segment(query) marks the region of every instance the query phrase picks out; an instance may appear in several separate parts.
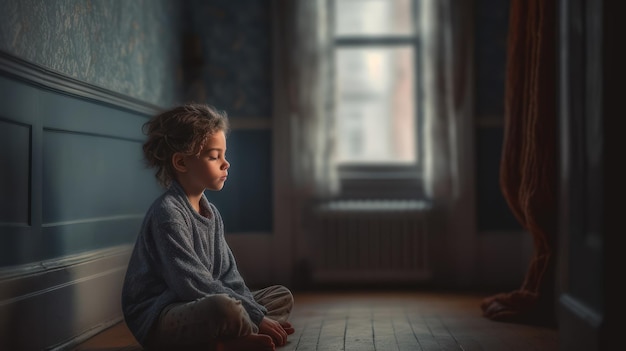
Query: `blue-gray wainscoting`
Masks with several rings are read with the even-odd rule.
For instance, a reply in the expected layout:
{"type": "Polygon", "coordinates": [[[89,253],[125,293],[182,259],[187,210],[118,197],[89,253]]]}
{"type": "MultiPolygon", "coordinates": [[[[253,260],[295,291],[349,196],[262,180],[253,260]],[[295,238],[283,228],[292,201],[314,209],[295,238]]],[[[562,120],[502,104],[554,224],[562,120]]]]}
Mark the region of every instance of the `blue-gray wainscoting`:
{"type": "Polygon", "coordinates": [[[153,199],[161,192],[151,173],[142,163],[141,144],[143,140],[141,126],[158,108],[121,95],[88,85],[9,56],[3,53],[0,57],[0,350],[33,350],[69,346],[122,319],[119,293],[129,254],[145,211],[153,199]]]}

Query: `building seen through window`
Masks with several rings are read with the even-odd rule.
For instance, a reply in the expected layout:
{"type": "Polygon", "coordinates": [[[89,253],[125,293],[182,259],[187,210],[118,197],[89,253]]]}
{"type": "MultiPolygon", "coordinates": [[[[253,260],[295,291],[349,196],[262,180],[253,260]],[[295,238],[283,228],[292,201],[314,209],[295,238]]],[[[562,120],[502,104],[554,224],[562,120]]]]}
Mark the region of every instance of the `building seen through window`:
{"type": "Polygon", "coordinates": [[[415,0],[334,0],[335,20],[335,79],[337,98],[336,124],[338,128],[338,163],[345,165],[415,165],[418,160],[417,135],[417,43],[415,29],[415,0]]]}

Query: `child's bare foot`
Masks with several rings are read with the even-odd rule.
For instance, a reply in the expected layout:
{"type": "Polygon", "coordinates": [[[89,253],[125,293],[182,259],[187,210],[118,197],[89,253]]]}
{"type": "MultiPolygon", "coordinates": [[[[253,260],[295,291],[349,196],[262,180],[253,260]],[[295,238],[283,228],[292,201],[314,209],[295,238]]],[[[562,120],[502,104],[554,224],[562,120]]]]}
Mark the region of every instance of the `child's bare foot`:
{"type": "Polygon", "coordinates": [[[251,334],[244,337],[229,339],[224,339],[217,342],[215,350],[218,351],[275,351],[275,346],[272,340],[272,338],[266,335],[255,334],[251,334]]]}

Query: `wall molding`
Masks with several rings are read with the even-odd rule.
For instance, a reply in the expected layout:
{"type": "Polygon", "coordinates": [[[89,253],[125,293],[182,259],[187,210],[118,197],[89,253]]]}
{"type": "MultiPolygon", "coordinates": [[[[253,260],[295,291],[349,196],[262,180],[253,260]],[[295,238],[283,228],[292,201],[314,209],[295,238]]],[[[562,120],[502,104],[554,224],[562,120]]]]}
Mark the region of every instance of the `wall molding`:
{"type": "MultiPolygon", "coordinates": [[[[52,216],[49,224],[41,222],[46,218],[43,212],[46,201],[55,201],[54,206],[65,206],[72,199],[44,194],[43,184],[54,179],[48,170],[44,172],[44,161],[50,162],[49,154],[51,145],[61,150],[77,145],[72,137],[76,134],[126,141],[138,142],[138,128],[145,120],[159,111],[159,107],[131,97],[77,80],[66,75],[0,51],[0,87],[4,93],[1,120],[28,127],[28,154],[18,155],[29,167],[28,171],[11,170],[13,178],[28,177],[29,190],[18,189],[11,194],[24,197],[30,202],[29,217],[30,223],[0,223],[7,265],[0,266],[0,350],[20,350],[67,349],[122,320],[121,295],[124,276],[133,246],[136,224],[143,216],[138,213],[144,205],[135,204],[121,214],[117,212],[106,213],[100,218],[80,218],[68,221],[62,216],[52,216]],[[51,139],[49,131],[64,131],[63,139],[51,139]]],[[[26,148],[21,135],[7,141],[12,148],[26,148]]],[[[114,151],[125,150],[125,148],[102,151],[101,160],[109,162],[114,151]]],[[[140,189],[142,196],[148,196],[152,188],[140,189]]],[[[81,143],[95,143],[93,138],[85,138],[81,143]]],[[[97,144],[103,150],[112,144],[97,144]]],[[[67,179],[65,174],[56,174],[58,179],[67,179]]],[[[16,157],[1,160],[14,162],[16,157]]],[[[71,156],[79,160],[82,154],[71,156]]],[[[15,136],[5,133],[4,137],[15,136]]],[[[10,187],[10,181],[4,188],[10,187]]]]}
{"type": "Polygon", "coordinates": [[[152,116],[162,109],[159,106],[116,92],[91,84],[76,79],[64,74],[34,63],[25,60],[0,50],[0,74],[14,78],[35,86],[56,92],[97,102],[112,106],[116,108],[125,110],[148,116],[152,116]]]}
{"type": "Polygon", "coordinates": [[[32,350],[49,348],[64,349],[79,343],[122,320],[121,305],[121,289],[127,265],[133,245],[127,244],[102,249],[28,265],[24,265],[3,269],[0,278],[0,349],[32,350]],[[20,330],[28,330],[28,334],[22,334],[20,330]],[[37,334],[37,338],[29,337],[37,334]]]}
{"type": "MultiPolygon", "coordinates": [[[[133,244],[125,244],[81,253],[48,260],[40,261],[21,265],[5,267],[0,267],[0,286],[5,281],[12,279],[18,279],[25,276],[40,274],[53,270],[60,269],[85,263],[106,257],[124,254],[128,251],[132,250],[133,244]]],[[[0,305],[2,305],[2,301],[0,298],[0,305]]]]}

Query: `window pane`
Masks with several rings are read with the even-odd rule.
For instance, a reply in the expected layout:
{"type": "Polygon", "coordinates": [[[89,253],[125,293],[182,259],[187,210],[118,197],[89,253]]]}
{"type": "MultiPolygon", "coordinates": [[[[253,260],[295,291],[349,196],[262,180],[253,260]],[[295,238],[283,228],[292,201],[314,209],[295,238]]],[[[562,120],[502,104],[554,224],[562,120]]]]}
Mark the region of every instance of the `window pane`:
{"type": "Polygon", "coordinates": [[[337,113],[338,139],[338,162],[343,163],[414,163],[416,159],[415,93],[414,50],[412,46],[390,48],[386,47],[376,48],[338,48],[336,52],[338,107],[337,113]]]}
{"type": "Polygon", "coordinates": [[[411,8],[411,0],[335,0],[336,8],[336,36],[358,36],[410,34],[413,32],[413,20],[411,8]]]}

